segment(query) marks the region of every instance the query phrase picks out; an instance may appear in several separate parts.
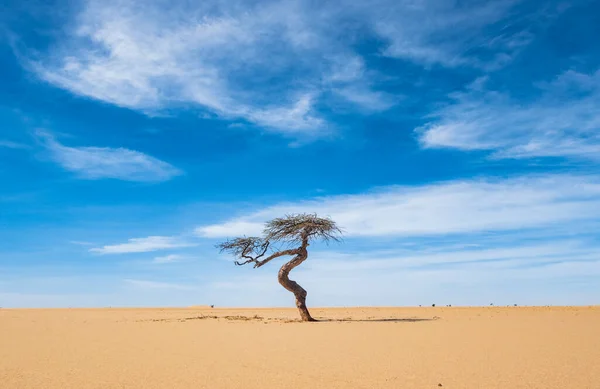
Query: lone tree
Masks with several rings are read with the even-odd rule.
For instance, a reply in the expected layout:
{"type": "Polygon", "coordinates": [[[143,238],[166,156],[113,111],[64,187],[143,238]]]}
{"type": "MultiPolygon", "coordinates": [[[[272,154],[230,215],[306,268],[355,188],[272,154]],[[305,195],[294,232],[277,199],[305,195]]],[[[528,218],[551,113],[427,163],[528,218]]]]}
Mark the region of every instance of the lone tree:
{"type": "Polygon", "coordinates": [[[292,214],[281,218],[277,218],[267,222],[263,233],[264,237],[243,237],[232,239],[217,245],[221,252],[225,251],[231,253],[239,259],[234,262],[239,266],[253,263],[255,268],[259,268],[274,259],[283,256],[294,256],[291,260],[281,267],[278,274],[278,281],[286,289],[294,294],[301,317],[303,321],[315,321],[310,314],[306,306],[306,300],[307,292],[296,282],[289,279],[289,273],[307,259],[308,255],[307,249],[311,241],[320,240],[327,242],[341,240],[341,231],[333,220],[326,218],[321,218],[314,214],[292,214]],[[275,251],[265,258],[261,260],[277,242],[291,248],[275,251]]]}

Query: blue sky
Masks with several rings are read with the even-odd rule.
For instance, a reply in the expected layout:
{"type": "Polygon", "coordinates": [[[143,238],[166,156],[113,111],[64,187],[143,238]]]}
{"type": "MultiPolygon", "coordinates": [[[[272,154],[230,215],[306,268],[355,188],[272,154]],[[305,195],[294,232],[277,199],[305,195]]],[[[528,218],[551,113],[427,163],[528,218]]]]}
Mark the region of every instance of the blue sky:
{"type": "Polygon", "coordinates": [[[600,87],[600,6],[595,1],[375,1],[371,2],[251,1],[7,1],[0,18],[0,306],[179,306],[201,304],[224,306],[291,306],[294,298],[276,283],[277,262],[259,269],[234,266],[230,257],[218,253],[213,245],[229,237],[260,233],[263,221],[288,213],[313,212],[334,218],[346,232],[343,244],[312,245],[309,259],[292,277],[307,288],[311,306],[402,305],[597,304],[600,293],[600,87]]]}

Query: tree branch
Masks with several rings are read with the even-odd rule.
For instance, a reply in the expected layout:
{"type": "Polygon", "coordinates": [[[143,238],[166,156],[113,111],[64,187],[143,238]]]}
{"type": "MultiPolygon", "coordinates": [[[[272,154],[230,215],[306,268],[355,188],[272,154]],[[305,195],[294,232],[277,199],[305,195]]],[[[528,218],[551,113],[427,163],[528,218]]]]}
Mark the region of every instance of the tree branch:
{"type": "Polygon", "coordinates": [[[261,238],[255,237],[245,237],[241,238],[237,238],[218,244],[217,246],[222,252],[227,251],[240,258],[247,259],[243,262],[235,261],[235,264],[239,266],[251,263],[257,263],[259,258],[264,256],[269,248],[270,242],[261,238]]]}
{"type": "Polygon", "coordinates": [[[254,257],[253,256],[247,254],[253,252],[257,247],[257,245],[252,243],[253,242],[247,242],[243,250],[241,251],[240,256],[249,260],[243,263],[244,264],[251,262],[255,262],[260,258],[265,255],[267,251],[270,244],[270,243],[271,242],[267,241],[261,245],[263,249],[261,253],[254,257]]]}
{"type": "Polygon", "coordinates": [[[261,261],[255,261],[254,269],[262,266],[272,260],[278,257],[286,255],[294,255],[298,254],[298,249],[288,249],[290,250],[285,250],[277,252],[268,257],[261,261]]]}
{"type": "Polygon", "coordinates": [[[256,263],[257,261],[255,259],[251,258],[243,262],[235,261],[234,260],[234,264],[238,266],[242,266],[249,263],[254,262],[256,263]]]}

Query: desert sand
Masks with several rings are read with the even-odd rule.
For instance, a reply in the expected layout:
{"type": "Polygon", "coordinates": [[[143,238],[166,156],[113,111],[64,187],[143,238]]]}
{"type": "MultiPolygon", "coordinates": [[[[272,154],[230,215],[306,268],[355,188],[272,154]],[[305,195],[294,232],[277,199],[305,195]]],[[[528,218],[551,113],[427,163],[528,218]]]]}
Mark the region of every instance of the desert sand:
{"type": "Polygon", "coordinates": [[[600,388],[600,307],[372,308],[311,309],[313,316],[324,321],[313,323],[297,323],[298,314],[295,309],[224,309],[203,307],[177,309],[0,309],[0,389],[131,388],[405,388],[600,388]]]}

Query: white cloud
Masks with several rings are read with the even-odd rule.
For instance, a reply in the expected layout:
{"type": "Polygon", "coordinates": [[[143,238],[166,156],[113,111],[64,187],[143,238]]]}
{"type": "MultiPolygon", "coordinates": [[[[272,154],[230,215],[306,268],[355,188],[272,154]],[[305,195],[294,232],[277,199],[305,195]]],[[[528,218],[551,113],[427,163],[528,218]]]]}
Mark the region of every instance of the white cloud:
{"type": "Polygon", "coordinates": [[[184,290],[193,290],[196,288],[186,285],[172,283],[152,281],[145,280],[129,279],[125,279],[124,282],[129,285],[133,286],[137,288],[146,289],[163,289],[184,290]]]}
{"type": "Polygon", "coordinates": [[[263,221],[289,213],[312,212],[325,216],[330,216],[344,229],[347,236],[421,236],[460,233],[528,229],[586,220],[600,220],[600,178],[596,176],[542,175],[503,179],[456,181],[410,187],[392,187],[368,194],[326,197],[313,200],[272,206],[252,214],[225,221],[219,224],[198,227],[196,231],[199,236],[210,238],[260,234],[263,221]]]}
{"type": "Polygon", "coordinates": [[[465,92],[453,94],[453,103],[434,113],[430,122],[417,130],[424,148],[454,148],[464,150],[494,150],[493,156],[499,158],[554,157],[570,157],[592,159],[600,159],[600,114],[596,107],[600,106],[600,70],[592,74],[585,74],[569,71],[559,76],[552,82],[540,85],[541,97],[529,103],[512,101],[509,96],[498,92],[486,91],[484,82],[477,82],[475,86],[465,92]]]}
{"type": "MultiPolygon", "coordinates": [[[[257,221],[245,221],[243,217],[242,219],[237,219],[219,224],[205,226],[196,228],[196,232],[201,236],[206,237],[216,237],[239,236],[243,235],[254,236],[259,236],[264,228],[264,226],[261,220],[257,221]]],[[[254,217],[250,217],[247,219],[255,219],[254,217]]]]}
{"type": "Polygon", "coordinates": [[[345,87],[335,88],[334,92],[348,101],[354,103],[359,106],[374,111],[383,111],[391,108],[400,97],[394,97],[384,92],[374,91],[367,87],[360,86],[356,86],[345,87]]]}
{"type": "Polygon", "coordinates": [[[144,238],[135,238],[129,239],[127,243],[125,243],[114,245],[108,245],[98,248],[91,248],[89,251],[93,253],[104,254],[113,254],[134,253],[149,252],[174,248],[191,247],[196,245],[192,243],[183,241],[178,238],[166,236],[151,236],[144,238]]]}
{"type": "Polygon", "coordinates": [[[182,173],[181,171],[166,162],[140,152],[123,148],[93,147],[69,147],[60,143],[47,133],[39,132],[38,134],[43,141],[53,160],[65,169],[75,173],[82,178],[89,179],[99,179],[108,178],[141,182],[157,182],[166,181],[182,173]]]}
{"type": "MultiPolygon", "coordinates": [[[[526,40],[517,38],[518,34],[505,36],[501,35],[487,35],[483,29],[507,17],[510,8],[518,2],[514,0],[498,2],[480,2],[461,6],[453,2],[442,2],[434,0],[424,1],[402,1],[391,7],[374,7],[376,11],[369,11],[365,9],[367,17],[371,17],[375,31],[389,43],[384,53],[388,56],[407,59],[427,65],[438,64],[451,67],[462,65],[489,66],[496,66],[508,59],[520,45],[528,44],[526,40]],[[482,61],[468,52],[476,48],[483,49],[492,44],[495,55],[491,61],[482,61]]],[[[364,3],[362,7],[371,8],[371,4],[364,3]]]]}
{"type": "Polygon", "coordinates": [[[153,261],[155,263],[160,263],[160,264],[176,262],[180,260],[185,258],[184,256],[176,254],[170,254],[168,255],[155,257],[153,261]]]}
{"type": "MultiPolygon", "coordinates": [[[[261,89],[257,94],[248,93],[249,88],[243,88],[246,83],[264,84],[271,77],[278,77],[282,69],[293,64],[296,58],[277,55],[279,49],[269,50],[272,58],[260,52],[260,48],[283,44],[286,55],[299,43],[291,39],[300,37],[290,31],[294,28],[274,14],[286,8],[267,4],[259,6],[228,3],[198,4],[194,7],[181,3],[164,8],[157,4],[151,5],[138,2],[100,1],[90,0],[77,19],[75,34],[69,42],[64,43],[56,56],[33,64],[33,68],[44,80],[78,94],[121,106],[153,113],[169,107],[192,103],[225,118],[242,118],[265,127],[284,132],[315,132],[323,127],[323,120],[313,112],[313,100],[302,87],[291,90],[292,94],[281,96],[281,87],[274,98],[266,100],[261,89]]],[[[291,17],[289,9],[284,15],[291,17]]]]}
{"type": "Polygon", "coordinates": [[[304,95],[297,100],[292,107],[278,107],[266,109],[260,109],[250,110],[244,115],[253,122],[267,127],[279,129],[282,132],[291,132],[302,131],[310,133],[319,131],[324,134],[325,121],[318,117],[316,117],[312,111],[313,99],[310,95],[304,95]]]}
{"type": "Polygon", "coordinates": [[[374,111],[383,111],[392,107],[402,97],[392,95],[384,92],[375,90],[371,84],[372,77],[366,68],[364,61],[360,56],[346,53],[332,56],[329,59],[331,66],[328,73],[323,76],[323,81],[331,90],[335,95],[353,104],[352,108],[360,107],[367,110],[374,111]]]}
{"type": "Polygon", "coordinates": [[[153,114],[167,108],[192,106],[227,119],[243,119],[271,130],[286,133],[319,135],[329,129],[318,110],[322,93],[332,92],[345,101],[368,111],[382,111],[392,106],[396,100],[377,88],[378,75],[366,68],[364,59],[354,50],[361,37],[374,37],[385,42],[384,54],[421,63],[454,66],[459,64],[486,65],[467,52],[473,49],[482,50],[484,41],[493,46],[490,50],[500,53],[490,61],[497,63],[511,56],[518,46],[526,44],[525,33],[518,31],[514,35],[482,34],[483,28],[505,18],[514,1],[471,6],[463,6],[432,1],[423,2],[384,0],[366,4],[350,1],[314,4],[307,1],[266,1],[262,2],[228,1],[149,3],[139,1],[91,0],[85,1],[66,38],[52,46],[49,52],[28,64],[43,80],[76,94],[153,114]]]}
{"type": "Polygon", "coordinates": [[[512,245],[495,245],[482,247],[460,248],[428,242],[434,249],[420,246],[415,248],[402,250],[370,251],[355,253],[320,252],[312,255],[311,260],[304,268],[308,271],[328,272],[385,271],[403,270],[410,271],[440,269],[439,265],[445,265],[445,268],[452,267],[463,270],[474,267],[491,270],[508,269],[527,267],[543,267],[546,263],[600,261],[600,256],[597,252],[596,246],[574,240],[562,240],[532,244],[525,244],[513,240],[512,245]]]}
{"type": "Polygon", "coordinates": [[[89,246],[94,245],[94,243],[85,241],[81,241],[73,240],[74,241],[69,241],[69,243],[80,246],[89,246]]]}

